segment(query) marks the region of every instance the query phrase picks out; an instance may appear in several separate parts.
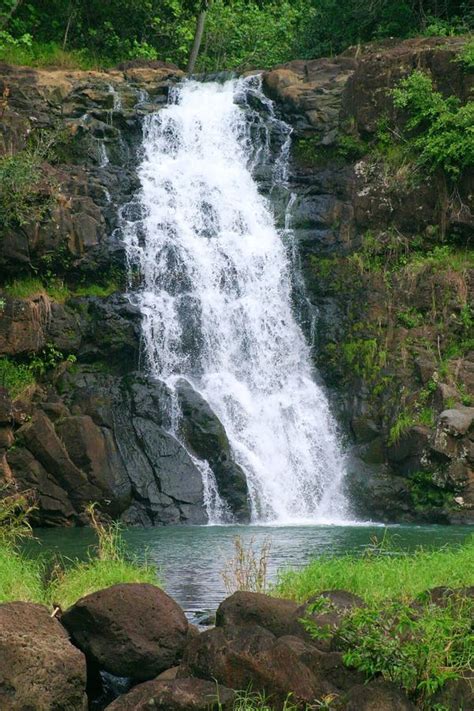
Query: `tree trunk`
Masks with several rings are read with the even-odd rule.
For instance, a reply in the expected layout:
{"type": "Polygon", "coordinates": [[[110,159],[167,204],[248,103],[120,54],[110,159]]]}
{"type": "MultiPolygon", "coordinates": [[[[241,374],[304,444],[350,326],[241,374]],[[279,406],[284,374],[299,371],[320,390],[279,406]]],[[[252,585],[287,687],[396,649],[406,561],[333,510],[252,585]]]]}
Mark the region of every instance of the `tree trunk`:
{"type": "Polygon", "coordinates": [[[191,75],[194,71],[201,44],[205,26],[206,16],[211,0],[204,0],[201,10],[198,16],[197,25],[193,45],[190,56],[187,71],[191,75]]]}
{"type": "Polygon", "coordinates": [[[0,15],[0,30],[3,30],[8,24],[11,18],[14,14],[20,5],[23,0],[15,0],[11,8],[7,13],[0,15]]]}

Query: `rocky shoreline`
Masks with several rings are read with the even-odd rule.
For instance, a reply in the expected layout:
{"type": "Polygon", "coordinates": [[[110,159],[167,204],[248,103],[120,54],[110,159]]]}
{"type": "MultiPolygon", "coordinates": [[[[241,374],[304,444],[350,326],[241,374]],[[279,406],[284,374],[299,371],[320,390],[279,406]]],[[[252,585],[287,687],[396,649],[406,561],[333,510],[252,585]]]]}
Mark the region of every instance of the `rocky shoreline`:
{"type": "MultiPolygon", "coordinates": [[[[354,594],[341,590],[322,591],[303,604],[258,593],[236,592],[220,604],[216,616],[216,626],[202,631],[190,624],[178,604],[158,587],[146,584],[131,583],[116,585],[85,596],[64,612],[25,602],[11,602],[0,605],[0,708],[10,711],[85,710],[137,711],[153,708],[169,711],[233,711],[239,691],[264,692],[272,709],[281,710],[288,698],[299,708],[328,708],[343,711],[408,711],[417,708],[397,685],[379,677],[367,682],[366,676],[344,664],[337,632],[345,613],[364,606],[364,601],[354,594]],[[315,625],[331,633],[315,640],[301,621],[308,618],[315,625]]],[[[446,683],[432,701],[450,709],[469,708],[474,696],[469,680],[460,679],[446,683]]],[[[444,587],[427,592],[433,603],[442,606],[457,592],[444,587]]],[[[473,597],[471,587],[458,593],[473,597]]]]}

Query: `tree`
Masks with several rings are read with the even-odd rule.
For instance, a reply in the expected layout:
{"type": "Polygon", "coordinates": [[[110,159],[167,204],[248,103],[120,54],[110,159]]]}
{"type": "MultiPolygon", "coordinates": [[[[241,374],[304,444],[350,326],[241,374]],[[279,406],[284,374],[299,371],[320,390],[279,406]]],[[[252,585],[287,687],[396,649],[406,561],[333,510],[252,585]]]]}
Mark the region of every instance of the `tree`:
{"type": "Polygon", "coordinates": [[[188,73],[192,74],[194,71],[202,40],[206,20],[207,12],[211,4],[212,0],[203,0],[197,21],[196,30],[188,64],[188,73]]]}
{"type": "Polygon", "coordinates": [[[0,4],[0,30],[3,30],[8,24],[10,20],[21,4],[22,0],[3,0],[0,4]]]}

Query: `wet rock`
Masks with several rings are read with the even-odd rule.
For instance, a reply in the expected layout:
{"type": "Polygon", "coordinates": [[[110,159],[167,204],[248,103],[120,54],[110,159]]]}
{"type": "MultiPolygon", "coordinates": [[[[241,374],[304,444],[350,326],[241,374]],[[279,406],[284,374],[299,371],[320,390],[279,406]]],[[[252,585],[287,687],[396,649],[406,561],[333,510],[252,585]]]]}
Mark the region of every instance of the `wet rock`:
{"type": "Polygon", "coordinates": [[[151,708],[166,711],[232,711],[235,694],[232,690],[212,682],[199,679],[186,678],[169,681],[161,680],[150,681],[137,685],[127,694],[119,698],[107,707],[111,711],[147,711],[151,708]]]}
{"type": "Polygon", "coordinates": [[[415,706],[397,686],[388,682],[373,682],[368,684],[361,684],[354,687],[349,691],[347,706],[344,707],[346,711],[415,711],[415,706]]]}
{"type": "Polygon", "coordinates": [[[221,496],[226,500],[237,519],[248,520],[250,513],[246,477],[240,466],[234,461],[227,435],[222,424],[203,397],[186,380],[181,380],[178,385],[178,395],[183,417],[182,428],[182,434],[192,450],[200,459],[207,460],[215,475],[221,496]]]}
{"type": "Polygon", "coordinates": [[[84,655],[72,645],[65,630],[57,620],[52,618],[45,607],[30,603],[14,602],[0,605],[0,708],[10,711],[44,711],[48,709],[68,709],[72,711],[87,711],[86,687],[86,664],[84,655]]]}
{"type": "Polygon", "coordinates": [[[119,676],[129,677],[137,681],[152,679],[161,672],[175,665],[181,656],[188,637],[188,623],[181,608],[159,588],[148,584],[119,584],[89,595],[81,599],[64,613],[62,621],[75,643],[98,668],[119,676]]]}

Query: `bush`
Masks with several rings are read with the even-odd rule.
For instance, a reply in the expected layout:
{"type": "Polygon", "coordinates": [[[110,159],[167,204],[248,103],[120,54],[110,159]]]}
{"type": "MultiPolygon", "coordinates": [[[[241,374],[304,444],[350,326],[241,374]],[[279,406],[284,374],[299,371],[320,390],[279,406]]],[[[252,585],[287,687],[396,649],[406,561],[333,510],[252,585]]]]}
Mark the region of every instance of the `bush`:
{"type": "Polygon", "coordinates": [[[415,153],[419,165],[427,168],[431,171],[442,169],[450,178],[456,178],[466,169],[474,164],[474,101],[469,101],[463,106],[455,96],[446,98],[439,92],[434,89],[431,78],[422,71],[416,70],[392,91],[395,107],[405,110],[407,117],[405,128],[408,142],[407,149],[415,153]]]}
{"type": "Polygon", "coordinates": [[[15,362],[6,357],[0,357],[0,387],[4,388],[8,391],[11,398],[14,399],[24,394],[26,390],[35,384],[35,379],[31,370],[28,365],[15,362]]]}
{"type": "MultiPolygon", "coordinates": [[[[421,600],[415,605],[408,605],[399,601],[386,602],[355,609],[345,615],[337,632],[338,647],[342,650],[344,663],[364,673],[368,679],[380,676],[399,685],[416,702],[419,708],[431,708],[430,699],[447,681],[468,673],[474,660],[474,635],[472,629],[474,601],[454,593],[440,606],[421,600]]],[[[321,629],[309,618],[303,622],[308,631],[316,638],[329,633],[329,629],[321,629]]]]}

